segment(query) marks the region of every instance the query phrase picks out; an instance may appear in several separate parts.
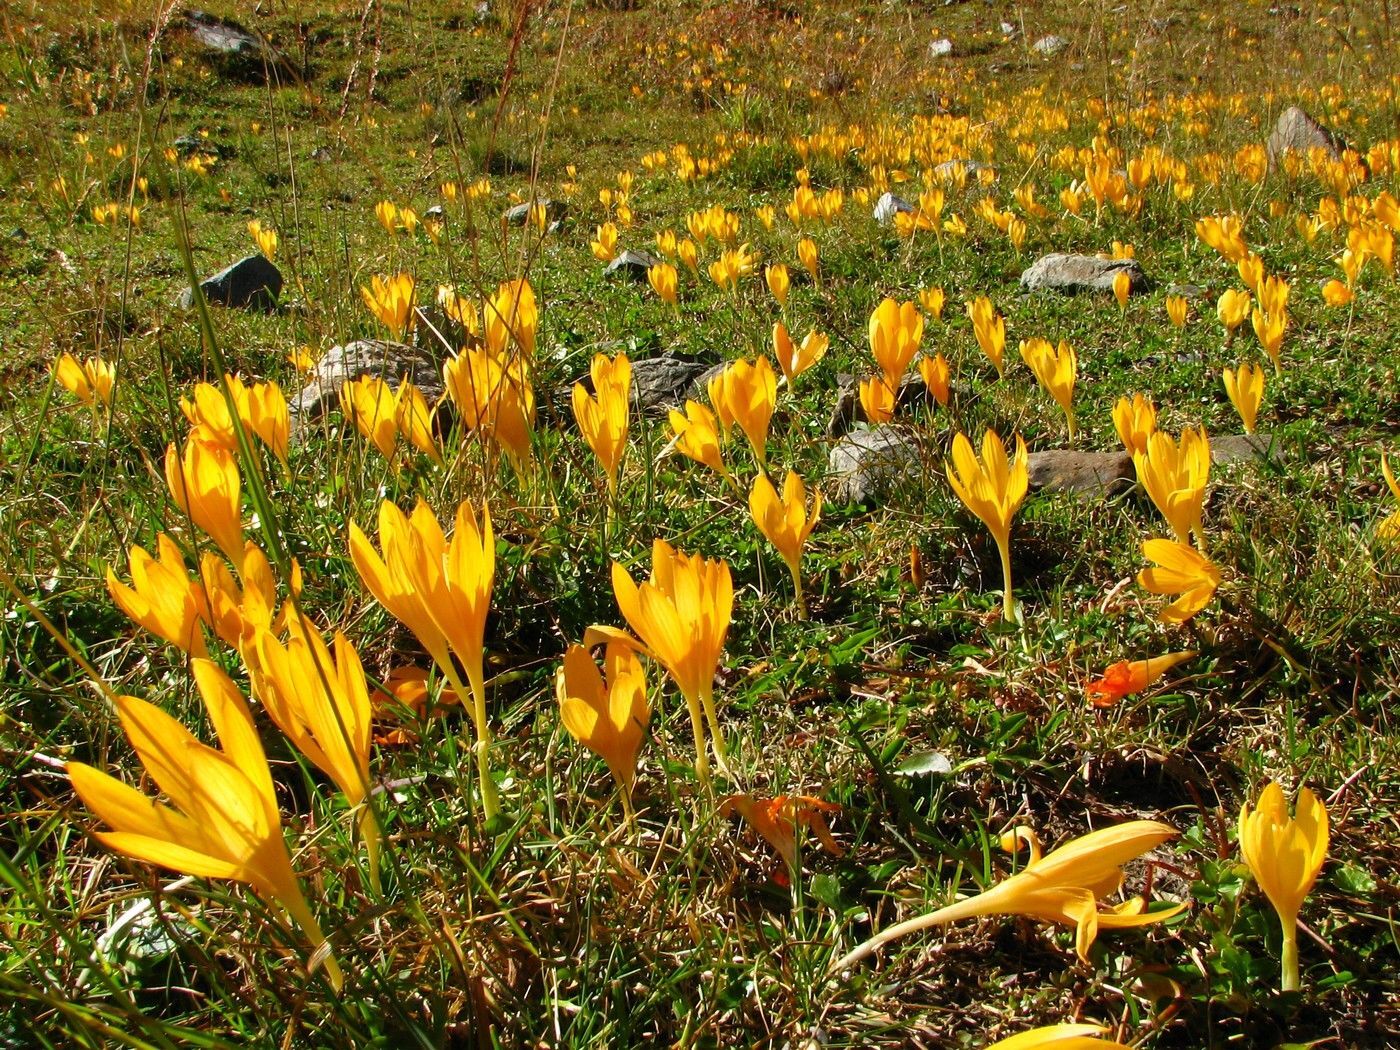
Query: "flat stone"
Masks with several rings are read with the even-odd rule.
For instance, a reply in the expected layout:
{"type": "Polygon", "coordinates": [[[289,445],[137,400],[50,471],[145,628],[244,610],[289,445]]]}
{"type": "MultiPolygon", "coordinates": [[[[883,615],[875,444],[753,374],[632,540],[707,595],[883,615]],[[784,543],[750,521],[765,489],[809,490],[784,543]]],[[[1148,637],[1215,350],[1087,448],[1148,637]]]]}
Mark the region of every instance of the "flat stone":
{"type": "Polygon", "coordinates": [[[1129,489],[1137,482],[1132,458],[1125,452],[1088,452],[1060,449],[1030,453],[1028,461],[1029,484],[1032,491],[1067,492],[1085,495],[1112,495],[1129,489]]]}
{"type": "Polygon", "coordinates": [[[193,8],[185,13],[185,23],[193,38],[218,60],[224,72],[243,79],[262,80],[270,69],[281,71],[286,67],[278,53],[263,38],[236,22],[193,8]]]}
{"type": "Polygon", "coordinates": [[[630,279],[643,282],[647,281],[650,268],[660,263],[660,259],[648,252],[634,249],[626,249],[617,255],[607,266],[604,272],[605,276],[630,279]]]}
{"type": "Polygon", "coordinates": [[[1249,434],[1210,436],[1211,457],[1213,465],[1224,465],[1251,461],[1270,457],[1275,447],[1272,435],[1256,433],[1249,434]]]}
{"type": "Polygon", "coordinates": [[[344,383],[365,376],[381,377],[395,390],[405,377],[419,388],[428,404],[433,405],[444,397],[445,386],[438,358],[426,349],[384,340],[366,339],[335,346],[321,358],[312,377],[290,403],[290,409],[300,425],[324,414],[340,404],[340,391],[344,383]]]}
{"type": "Polygon", "coordinates": [[[1039,38],[1031,46],[1033,51],[1049,58],[1060,54],[1069,47],[1069,41],[1059,35],[1049,34],[1039,38]]]}
{"type": "Polygon", "coordinates": [[[1136,259],[1107,259],[1096,256],[1056,253],[1051,253],[1040,258],[1021,274],[1020,283],[1029,291],[1052,289],[1067,294],[1084,291],[1113,292],[1115,278],[1119,272],[1126,272],[1130,278],[1129,294],[1141,294],[1151,289],[1151,283],[1136,259]]]}
{"type": "MultiPolygon", "coordinates": [[[[654,415],[682,405],[696,379],[712,367],[705,362],[668,353],[655,357],[632,360],[632,405],[639,411],[654,415]]],[[[577,379],[591,395],[593,391],[591,374],[585,373],[577,379]]]]}
{"type": "MultiPolygon", "coordinates": [[[[259,252],[245,257],[201,282],[200,289],[208,302],[234,308],[244,308],[252,311],[271,312],[275,310],[283,283],[282,275],[276,266],[259,252]]],[[[193,290],[186,288],[176,302],[179,308],[187,310],[194,306],[193,290]]]]}
{"type": "Polygon", "coordinates": [[[563,219],[568,213],[568,205],[564,202],[544,198],[533,202],[523,202],[506,210],[503,215],[504,220],[511,226],[523,226],[527,222],[531,207],[535,204],[540,204],[545,208],[546,218],[552,229],[558,229],[554,224],[563,219]]]}
{"type": "Polygon", "coordinates": [[[873,215],[877,222],[882,225],[887,225],[893,222],[896,215],[900,213],[913,213],[917,210],[915,205],[891,192],[886,191],[879,198],[874,208],[873,215]]]}
{"type": "Polygon", "coordinates": [[[1170,284],[1165,290],[1165,294],[1169,296],[1178,296],[1191,301],[1197,301],[1212,298],[1211,290],[1207,287],[1187,284],[1170,284]]]}
{"type": "Polygon", "coordinates": [[[939,58],[952,56],[954,52],[954,44],[949,38],[941,38],[930,41],[928,48],[928,53],[931,58],[939,58]]]}
{"type": "Polygon", "coordinates": [[[1342,138],[1324,126],[1299,107],[1294,106],[1287,109],[1279,117],[1266,145],[1269,164],[1274,167],[1286,152],[1297,152],[1306,157],[1313,148],[1322,148],[1333,160],[1339,157],[1348,146],[1342,138]]]}
{"type": "Polygon", "coordinates": [[[442,205],[434,205],[426,210],[423,214],[422,218],[426,221],[435,222],[445,222],[447,217],[446,212],[442,205]]]}
{"type": "Polygon", "coordinates": [[[826,489],[836,502],[853,503],[871,502],[887,496],[902,483],[924,478],[926,472],[923,451],[914,433],[906,427],[890,424],[883,424],[875,427],[860,426],[848,433],[832,446],[829,452],[826,489]]]}

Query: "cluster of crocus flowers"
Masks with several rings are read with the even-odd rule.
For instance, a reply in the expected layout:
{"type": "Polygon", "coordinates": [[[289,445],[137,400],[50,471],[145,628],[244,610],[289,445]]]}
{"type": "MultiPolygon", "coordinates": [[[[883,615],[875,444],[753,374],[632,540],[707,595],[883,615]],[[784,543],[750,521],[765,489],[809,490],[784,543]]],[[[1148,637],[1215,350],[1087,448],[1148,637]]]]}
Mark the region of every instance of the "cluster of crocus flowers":
{"type": "Polygon", "coordinates": [[[1057,348],[1041,337],[1021,341],[1019,348],[1022,359],[1031,370],[1040,384],[1060,406],[1066,417],[1069,442],[1073,442],[1077,433],[1077,426],[1073,403],[1073,396],[1077,373],[1077,355],[1068,342],[1061,340],[1057,348]]]}
{"type": "Polygon", "coordinates": [[[432,428],[432,413],[422,393],[413,383],[402,379],[395,388],[379,376],[362,376],[341,386],[342,413],[385,458],[394,461],[400,439],[437,462],[441,462],[441,453],[432,428]]]}
{"type": "Polygon", "coordinates": [[[1239,365],[1237,369],[1225,368],[1222,373],[1223,383],[1230,401],[1240,416],[1246,435],[1255,433],[1257,415],[1262,402],[1265,384],[1265,374],[1263,368],[1253,367],[1247,362],[1239,365]]]}
{"type": "Polygon", "coordinates": [[[761,471],[767,471],[767,439],[772,417],[776,407],[777,378],[766,356],[760,355],[754,361],[740,360],[732,363],[709,382],[707,392],[716,416],[727,435],[736,423],[748,440],[761,471]]]}
{"type": "Polygon", "coordinates": [[[581,434],[604,468],[610,498],[616,496],[619,470],[627,445],[632,368],[625,354],[620,353],[611,359],[602,354],[595,354],[590,366],[590,375],[593,387],[591,396],[582,382],[575,383],[572,389],[572,406],[581,434]]]}
{"type": "Polygon", "coordinates": [[[1202,511],[1211,465],[1209,437],[1203,427],[1196,430],[1186,429],[1178,442],[1165,432],[1154,430],[1147,438],[1145,451],[1132,454],[1138,479],[1162,515],[1171,526],[1179,542],[1188,543],[1193,533],[1200,546],[1204,546],[1202,511]]]}
{"type": "Polygon", "coordinates": [[[495,548],[489,513],[483,506],[480,521],[467,501],[459,504],[450,543],[430,508],[420,500],[410,516],[387,500],[380,507],[379,532],[382,556],[355,522],[349,525],[350,556],[363,582],[386,610],[413,632],[459,697],[471,696],[471,713],[476,734],[475,748],[484,816],[489,823],[498,811],[497,791],[490,767],[491,734],[486,705],[484,666],[484,634],[494,576],[495,548]],[[458,662],[468,682],[463,684],[458,662]]]}
{"type": "Polygon", "coordinates": [[[361,297],[370,312],[388,331],[392,340],[401,341],[413,323],[415,280],[411,274],[400,273],[391,277],[376,275],[372,277],[370,286],[360,286],[361,297]]]}
{"type": "Polygon", "coordinates": [[[1289,816],[1286,800],[1278,784],[1271,782],[1263,789],[1255,808],[1245,805],[1240,813],[1238,834],[1240,851],[1254,878],[1278,914],[1283,934],[1281,987],[1283,991],[1296,991],[1300,985],[1297,937],[1297,916],[1325,861],[1329,837],[1328,818],[1324,804],[1306,787],[1299,793],[1295,816],[1289,816]]]}
{"type": "Polygon", "coordinates": [[[779,551],[792,577],[799,618],[806,619],[806,608],[801,579],[800,563],[803,547],[819,519],[822,501],[820,492],[816,491],[809,511],[805,484],[795,472],[788,471],[781,496],[766,475],[760,474],[755,480],[750,492],[749,505],[752,517],[759,530],[779,551]]]}
{"type": "Polygon", "coordinates": [[[269,381],[248,385],[239,376],[225,374],[223,390],[211,383],[197,383],[191,396],[181,400],[181,410],[194,429],[190,437],[221,446],[233,454],[238,451],[237,424],[264,444],[282,464],[286,465],[290,440],[290,412],[285,396],[277,383],[269,381]]]}
{"type": "Polygon", "coordinates": [[[100,357],[94,357],[81,362],[65,351],[57,360],[54,367],[54,375],[57,383],[84,404],[96,410],[98,406],[110,406],[115,378],[115,367],[100,357]]]}
{"type": "Polygon", "coordinates": [[[505,355],[488,349],[469,348],[449,359],[443,367],[447,394],[457,409],[462,425],[469,431],[497,443],[505,451],[517,473],[523,475],[531,462],[532,437],[535,411],[534,393],[524,361],[519,355],[505,355]]]}
{"type": "Polygon", "coordinates": [[[1112,707],[1125,697],[1142,691],[1159,681],[1169,669],[1197,655],[1194,651],[1181,651],[1136,661],[1120,661],[1107,668],[1102,676],[1086,685],[1086,693],[1091,704],[1099,709],[1112,707]]]}
{"type": "Polygon", "coordinates": [[[736,248],[726,249],[719,258],[709,264],[708,271],[713,282],[721,289],[737,296],[738,280],[755,272],[759,258],[750,252],[747,243],[736,248]]]}
{"type": "Polygon", "coordinates": [[[1167,624],[1183,623],[1199,612],[1209,603],[1221,581],[1220,569],[1188,543],[1161,538],[1151,538],[1142,543],[1143,556],[1155,564],[1137,574],[1138,583],[1148,592],[1159,595],[1175,595],[1177,599],[1161,610],[1160,619],[1167,624]]]}
{"type": "MultiPolygon", "coordinates": [[[[266,756],[246,701],[232,681],[211,661],[196,659],[191,669],[219,743],[218,749],[198,741],[184,726],[151,703],[131,697],[117,697],[114,701],[123,730],[145,771],[170,801],[161,803],[121,781],[82,762],[70,761],[66,768],[75,793],[111,831],[95,833],[99,841],[120,854],[188,875],[247,883],[261,898],[278,907],[303,930],[314,949],[326,940],[303,894],[291,864],[266,756]]],[[[327,977],[338,990],[343,978],[333,957],[324,957],[327,977]]]]}
{"type": "Polygon", "coordinates": [[[680,552],[659,537],[653,542],[651,577],[638,586],[624,567],[614,561],[612,569],[613,590],[622,616],[636,637],[612,627],[596,625],[587,630],[583,645],[590,647],[600,642],[614,642],[641,647],[665,668],[687,703],[696,753],[696,774],[702,783],[709,783],[709,758],[706,750],[705,723],[708,719],[714,753],[721,770],[725,770],[725,747],[713,694],[714,680],[732,618],[733,586],[728,562],[680,552]]]}
{"type": "Polygon", "coordinates": [[[1003,572],[1003,615],[1008,622],[1015,619],[1010,550],[1011,522],[1029,490],[1028,454],[1024,441],[1017,434],[1015,458],[1008,459],[1004,443],[997,433],[989,427],[983,437],[980,462],[967,437],[960,432],[954,437],[950,461],[946,466],[948,482],[961,501],[986,525],[998,548],[1003,572]]]}
{"type": "Polygon", "coordinates": [[[570,646],[556,675],[556,690],[562,725],[577,741],[603,759],[619,788],[625,813],[630,817],[633,812],[631,800],[638,756],[651,717],[645,673],[637,654],[631,646],[614,642],[607,645],[604,658],[605,673],[601,674],[587,649],[577,644],[570,646]]]}
{"type": "Polygon", "coordinates": [[[978,296],[966,305],[967,314],[973,325],[974,335],[981,350],[996,368],[999,377],[1003,372],[1003,361],[1005,345],[1005,326],[1003,317],[996,312],[990,300],[985,296],[978,296]]]}
{"type": "Polygon", "coordinates": [[[916,932],[974,916],[1024,915],[1075,928],[1075,952],[1084,962],[1099,930],[1148,925],[1170,919],[1186,907],[1185,903],[1147,913],[1145,900],[1139,897],[1102,911],[1099,900],[1116,892],[1123,883],[1123,866],[1177,834],[1174,828],[1156,821],[1138,820],[1085,834],[1042,856],[1038,840],[1027,828],[1019,828],[1003,837],[1002,847],[1013,850],[1024,841],[1030,847],[1031,858],[1022,870],[982,893],[892,926],[858,946],[833,965],[832,971],[843,971],[887,944],[916,932]]]}
{"type": "Polygon", "coordinates": [[[774,323],[772,334],[774,354],[790,391],[799,376],[822,359],[825,355],[829,346],[829,338],[813,329],[809,331],[800,344],[794,342],[782,321],[774,323]]]}

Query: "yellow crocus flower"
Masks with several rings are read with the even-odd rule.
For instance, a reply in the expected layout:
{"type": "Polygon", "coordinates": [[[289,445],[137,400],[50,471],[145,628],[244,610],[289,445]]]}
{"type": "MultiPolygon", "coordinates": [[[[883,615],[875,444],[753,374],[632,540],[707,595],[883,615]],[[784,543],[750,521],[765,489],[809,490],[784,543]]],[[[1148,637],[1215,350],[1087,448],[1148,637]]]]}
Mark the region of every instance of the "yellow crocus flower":
{"type": "Polygon", "coordinates": [[[1015,458],[1009,460],[1002,439],[989,427],[983,437],[980,462],[966,436],[960,432],[954,437],[950,463],[946,464],[947,479],[957,496],[987,527],[997,545],[1001,558],[1004,581],[1003,615],[1007,621],[1015,620],[1010,553],[1011,523],[1028,490],[1028,453],[1023,439],[1017,434],[1015,458]]]}

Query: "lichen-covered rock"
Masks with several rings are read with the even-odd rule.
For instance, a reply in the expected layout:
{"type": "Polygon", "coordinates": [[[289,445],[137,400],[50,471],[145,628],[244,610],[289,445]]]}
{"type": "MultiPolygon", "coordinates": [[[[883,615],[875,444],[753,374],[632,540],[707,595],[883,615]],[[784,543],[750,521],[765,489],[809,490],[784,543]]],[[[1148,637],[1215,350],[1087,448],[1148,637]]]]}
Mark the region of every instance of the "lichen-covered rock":
{"type": "Polygon", "coordinates": [[[887,225],[893,222],[896,215],[902,213],[913,213],[917,210],[914,205],[891,192],[887,191],[881,195],[876,204],[873,213],[875,220],[882,225],[887,225]]]}
{"type": "Polygon", "coordinates": [[[1029,291],[1049,289],[1071,294],[1083,291],[1113,292],[1115,279],[1120,272],[1129,274],[1129,294],[1141,294],[1151,289],[1151,282],[1136,259],[1108,259],[1094,256],[1058,253],[1051,253],[1040,258],[1021,274],[1020,283],[1029,291]]]}
{"type": "Polygon", "coordinates": [[[925,456],[917,438],[908,428],[891,423],[873,427],[861,426],[848,433],[830,448],[825,489],[836,502],[855,503],[871,502],[886,497],[901,485],[923,479],[926,472],[925,456]]]}
{"type": "Polygon", "coordinates": [[[430,406],[443,398],[445,386],[438,358],[426,349],[385,340],[366,339],[335,346],[320,359],[312,376],[290,403],[290,410],[300,424],[316,418],[339,405],[341,386],[365,375],[382,378],[394,389],[405,378],[417,386],[430,406]]]}

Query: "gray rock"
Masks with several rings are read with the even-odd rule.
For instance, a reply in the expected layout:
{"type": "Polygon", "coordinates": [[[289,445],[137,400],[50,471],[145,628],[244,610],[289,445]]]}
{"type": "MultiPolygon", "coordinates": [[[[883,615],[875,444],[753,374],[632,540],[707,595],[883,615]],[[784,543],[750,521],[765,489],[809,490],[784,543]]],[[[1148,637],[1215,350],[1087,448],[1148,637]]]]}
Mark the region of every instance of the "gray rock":
{"type": "MultiPolygon", "coordinates": [[[[200,289],[208,302],[226,306],[264,312],[274,312],[283,283],[282,275],[276,266],[261,254],[253,254],[242,259],[201,282],[200,289]]],[[[191,309],[194,304],[193,290],[186,288],[176,303],[182,309],[191,309]]]]}
{"type": "Polygon", "coordinates": [[[952,56],[954,52],[954,46],[952,41],[947,38],[941,38],[930,41],[928,48],[928,53],[931,58],[939,58],[952,56]]]}
{"type": "MultiPolygon", "coordinates": [[[[693,382],[711,367],[704,362],[669,354],[632,361],[633,386],[631,403],[640,411],[652,414],[660,414],[684,401],[693,382]]],[[[591,391],[591,382],[586,375],[582,380],[591,391]]]]}
{"type": "Polygon", "coordinates": [[[1211,290],[1207,287],[1187,284],[1170,284],[1165,290],[1165,294],[1169,296],[1178,296],[1191,301],[1198,301],[1212,298],[1211,290]]]}
{"type": "Polygon", "coordinates": [[[1030,453],[1028,463],[1029,482],[1032,491],[1068,492],[1084,495],[1110,495],[1125,491],[1135,485],[1136,477],[1131,456],[1124,452],[1084,452],[1060,449],[1030,453]]]}
{"type": "Polygon", "coordinates": [[[445,222],[447,217],[445,209],[440,205],[434,205],[426,210],[422,217],[425,221],[436,222],[445,222]]]}
{"type": "Polygon", "coordinates": [[[194,39],[206,48],[228,74],[243,78],[258,80],[264,78],[270,70],[281,73],[286,71],[286,66],[276,51],[260,36],[250,31],[238,23],[198,10],[191,10],[185,13],[185,23],[194,39]]]}
{"type": "Polygon", "coordinates": [[[732,362],[728,361],[722,361],[706,368],[695,377],[689,385],[686,391],[686,397],[695,400],[707,401],[709,383],[725,372],[732,362]]]}
{"type": "MultiPolygon", "coordinates": [[[[837,377],[837,390],[836,397],[826,430],[827,436],[834,439],[843,436],[858,422],[868,422],[860,405],[858,383],[853,375],[841,372],[837,377]]],[[[896,411],[909,410],[937,404],[922,378],[915,371],[905,376],[896,395],[895,404],[896,411]]]]}
{"type": "Polygon", "coordinates": [[[1018,26],[1006,21],[1002,21],[999,26],[1000,30],[1005,38],[1010,39],[1014,39],[1020,35],[1020,30],[1018,26]]]}
{"type": "Polygon", "coordinates": [[[917,209],[913,204],[891,192],[887,191],[880,196],[875,206],[873,214],[876,221],[882,225],[887,225],[893,222],[895,216],[900,213],[914,213],[917,209]]]}
{"type": "Polygon", "coordinates": [[[1270,458],[1276,447],[1271,434],[1249,434],[1210,436],[1211,456],[1213,465],[1225,465],[1270,458]]]}
{"type": "Polygon", "coordinates": [[[1280,162],[1284,154],[1296,151],[1306,157],[1313,148],[1321,148],[1332,158],[1337,158],[1348,147],[1343,139],[1317,121],[1298,106],[1287,108],[1280,116],[1266,143],[1268,160],[1271,167],[1280,162]]]}
{"type": "Polygon", "coordinates": [[[1041,257],[1021,274],[1020,283],[1029,291],[1051,289],[1069,294],[1085,291],[1112,292],[1116,275],[1125,271],[1130,279],[1130,294],[1140,294],[1150,290],[1151,283],[1136,259],[1107,259],[1093,256],[1053,253],[1041,257]]]}
{"type": "Polygon", "coordinates": [[[1057,35],[1050,34],[1037,39],[1032,45],[1032,50],[1041,56],[1052,57],[1058,55],[1069,47],[1069,41],[1057,35]]]}
{"type": "Polygon", "coordinates": [[[172,144],[180,157],[185,158],[197,154],[210,154],[223,158],[226,154],[226,149],[211,139],[195,133],[189,133],[176,138],[172,144]]]}
{"type": "Polygon", "coordinates": [[[419,388],[430,406],[443,398],[445,386],[438,358],[426,349],[383,340],[369,339],[335,346],[320,359],[314,374],[288,406],[300,425],[338,407],[342,384],[367,375],[383,378],[395,389],[405,377],[419,388]]]}
{"type": "Polygon", "coordinates": [[[872,427],[859,427],[847,434],[831,447],[828,460],[827,489],[837,502],[854,503],[869,502],[888,495],[901,483],[923,478],[925,474],[925,458],[918,440],[909,429],[891,423],[872,427]]]}
{"type": "Polygon", "coordinates": [[[527,221],[532,204],[540,204],[544,206],[547,220],[551,223],[551,230],[558,229],[554,224],[561,220],[567,215],[568,205],[564,202],[544,198],[533,202],[523,202],[510,208],[504,213],[503,218],[511,226],[523,226],[527,221]]]}
{"type": "Polygon", "coordinates": [[[648,278],[648,270],[659,263],[660,259],[645,251],[626,249],[617,255],[605,268],[605,276],[626,278],[645,282],[648,278]]]}
{"type": "Polygon", "coordinates": [[[329,149],[323,146],[314,148],[310,154],[311,159],[321,162],[328,162],[333,159],[333,155],[329,149]]]}

